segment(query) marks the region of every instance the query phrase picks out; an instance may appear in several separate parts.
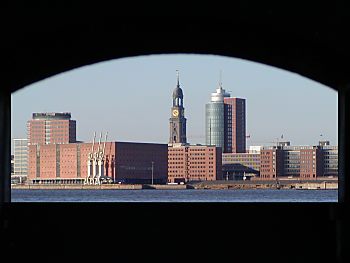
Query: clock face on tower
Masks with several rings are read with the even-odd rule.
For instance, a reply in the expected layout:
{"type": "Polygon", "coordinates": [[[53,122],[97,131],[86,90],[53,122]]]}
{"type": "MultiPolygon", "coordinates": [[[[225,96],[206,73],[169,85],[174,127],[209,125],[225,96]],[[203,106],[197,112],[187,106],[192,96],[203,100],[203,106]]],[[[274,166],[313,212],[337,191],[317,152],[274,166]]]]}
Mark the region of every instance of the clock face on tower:
{"type": "Polygon", "coordinates": [[[172,112],[173,116],[176,117],[179,115],[179,111],[176,109],[175,108],[172,112]]]}

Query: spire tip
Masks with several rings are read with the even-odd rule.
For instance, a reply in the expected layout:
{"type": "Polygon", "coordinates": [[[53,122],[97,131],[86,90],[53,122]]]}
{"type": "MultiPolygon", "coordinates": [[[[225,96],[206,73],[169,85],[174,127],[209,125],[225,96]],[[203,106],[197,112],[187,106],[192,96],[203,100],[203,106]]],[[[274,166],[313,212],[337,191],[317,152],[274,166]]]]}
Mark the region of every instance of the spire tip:
{"type": "Polygon", "coordinates": [[[179,70],[176,70],[177,74],[177,85],[179,88],[179,70]]]}

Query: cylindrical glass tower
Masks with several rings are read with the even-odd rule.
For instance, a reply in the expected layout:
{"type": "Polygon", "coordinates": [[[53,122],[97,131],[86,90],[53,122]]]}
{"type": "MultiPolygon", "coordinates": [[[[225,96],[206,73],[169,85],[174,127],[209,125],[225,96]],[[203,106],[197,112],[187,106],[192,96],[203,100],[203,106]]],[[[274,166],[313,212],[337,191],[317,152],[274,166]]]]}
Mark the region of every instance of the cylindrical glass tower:
{"type": "Polygon", "coordinates": [[[225,132],[224,124],[225,126],[224,103],[224,97],[229,97],[230,95],[220,86],[216,91],[216,92],[211,94],[211,102],[206,105],[206,145],[215,145],[222,148],[224,151],[225,136],[225,132]]]}
{"type": "Polygon", "coordinates": [[[222,147],[223,150],[224,148],[224,103],[222,102],[212,102],[207,104],[206,105],[206,144],[209,145],[215,145],[218,147],[222,147]]]}

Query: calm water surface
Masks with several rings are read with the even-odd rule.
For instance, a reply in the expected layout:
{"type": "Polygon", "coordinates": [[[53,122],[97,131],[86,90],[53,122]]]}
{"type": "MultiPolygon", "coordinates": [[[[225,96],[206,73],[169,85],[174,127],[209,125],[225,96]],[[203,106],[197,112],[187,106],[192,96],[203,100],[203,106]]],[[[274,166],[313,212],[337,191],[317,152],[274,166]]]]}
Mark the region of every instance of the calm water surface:
{"type": "Polygon", "coordinates": [[[156,190],[67,190],[26,190],[12,189],[12,202],[338,202],[338,190],[272,190],[268,189],[246,190],[156,190]]]}

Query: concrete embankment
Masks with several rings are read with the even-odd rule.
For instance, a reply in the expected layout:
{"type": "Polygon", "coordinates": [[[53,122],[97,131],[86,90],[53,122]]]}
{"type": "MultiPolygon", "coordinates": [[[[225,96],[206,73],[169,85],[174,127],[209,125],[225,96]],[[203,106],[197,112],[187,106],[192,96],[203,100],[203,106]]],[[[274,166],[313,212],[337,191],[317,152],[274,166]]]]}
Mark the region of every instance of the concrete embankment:
{"type": "Polygon", "coordinates": [[[139,184],[130,185],[124,184],[114,184],[92,185],[88,185],[58,184],[57,185],[51,184],[53,185],[45,184],[29,184],[27,185],[12,185],[11,189],[43,189],[41,190],[50,189],[63,189],[72,190],[77,189],[75,190],[90,189],[99,189],[112,190],[116,189],[121,190],[138,190],[143,189],[143,185],[139,184]]]}
{"type": "Polygon", "coordinates": [[[194,189],[194,187],[190,185],[179,185],[173,184],[175,185],[143,185],[144,188],[142,189],[149,189],[166,190],[179,190],[190,189],[194,189]]]}
{"type": "Polygon", "coordinates": [[[98,189],[121,190],[138,190],[145,189],[168,190],[200,189],[211,189],[215,190],[226,189],[283,189],[309,190],[318,189],[323,190],[338,189],[338,182],[330,181],[332,182],[322,181],[313,182],[307,181],[308,182],[292,181],[280,181],[277,183],[274,181],[264,181],[215,181],[195,182],[184,185],[162,185],[140,184],[112,184],[92,185],[56,184],[58,185],[43,184],[21,185],[12,185],[12,189],[87,189],[98,189]]]}
{"type": "Polygon", "coordinates": [[[308,183],[299,183],[295,185],[295,189],[302,190],[309,190],[318,189],[327,190],[338,189],[338,182],[328,182],[316,183],[312,183],[308,182],[308,183]]]}
{"type": "Polygon", "coordinates": [[[140,184],[113,184],[91,185],[85,185],[65,184],[30,184],[26,185],[12,185],[12,189],[40,189],[44,190],[45,189],[65,189],[70,190],[79,189],[77,190],[86,189],[96,189],[117,190],[138,190],[145,189],[168,190],[174,190],[193,189],[193,187],[189,185],[162,185],[140,184]]]}
{"type": "Polygon", "coordinates": [[[318,189],[323,190],[338,189],[338,182],[328,182],[324,181],[318,182],[307,182],[285,181],[280,181],[277,183],[274,181],[264,181],[214,181],[200,182],[191,184],[194,189],[217,189],[215,190],[222,189],[286,189],[309,190],[318,189]]]}

